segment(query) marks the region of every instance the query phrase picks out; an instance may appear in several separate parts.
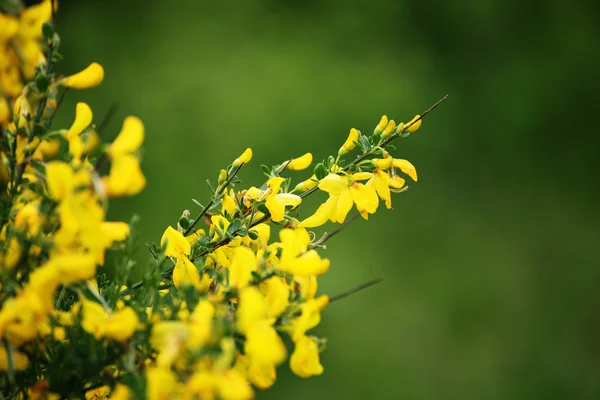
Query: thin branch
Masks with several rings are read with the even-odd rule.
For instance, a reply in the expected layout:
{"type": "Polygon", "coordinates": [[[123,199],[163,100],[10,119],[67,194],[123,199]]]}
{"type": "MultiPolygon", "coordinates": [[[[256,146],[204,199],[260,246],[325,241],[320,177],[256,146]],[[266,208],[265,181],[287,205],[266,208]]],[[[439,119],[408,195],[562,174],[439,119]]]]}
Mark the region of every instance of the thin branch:
{"type": "Polygon", "coordinates": [[[46,125],[48,130],[51,126],[55,116],[63,101],[69,89],[68,87],[65,87],[62,92],[60,97],[55,108],[49,118],[46,125]]]}
{"type": "MultiPolygon", "coordinates": [[[[186,231],[185,230],[184,236],[186,236],[191,232],[198,221],[201,220],[208,210],[213,206],[214,202],[214,196],[207,205],[203,209],[198,216],[193,221],[186,231]]],[[[242,163],[233,171],[231,175],[227,180],[216,193],[216,197],[222,194],[235,177],[243,165],[246,164],[242,163]]]]}
{"type": "Polygon", "coordinates": [[[352,217],[348,218],[345,222],[338,226],[337,228],[326,234],[318,240],[313,243],[309,246],[309,249],[313,249],[318,247],[336,235],[347,226],[351,223],[357,219],[360,214],[356,212],[352,217]]]}
{"type": "MultiPolygon", "coordinates": [[[[384,278],[378,278],[357,287],[349,291],[333,297],[329,302],[338,300],[382,281],[384,278]]],[[[339,231],[352,222],[357,218],[358,214],[349,219],[342,225],[313,244],[310,249],[322,244],[327,240],[336,235],[339,231]]],[[[449,97],[446,95],[439,100],[421,114],[420,117],[405,126],[404,129],[405,130],[423,118],[437,107],[449,97]]],[[[192,261],[212,252],[220,247],[227,245],[233,239],[229,238],[225,238],[219,242],[211,249],[204,250],[195,257],[192,261]]],[[[212,198],[211,201],[201,212],[186,231],[184,236],[187,236],[197,222],[213,204],[212,198]]],[[[344,168],[345,172],[353,165],[358,163],[371,154],[370,152],[357,158],[344,168]]],[[[249,229],[268,220],[270,216],[268,213],[259,219],[251,223],[249,229]]],[[[221,189],[218,194],[221,194],[224,189],[231,181],[243,164],[241,164],[234,172],[221,189]]],[[[317,190],[317,186],[299,195],[302,199],[306,197],[317,190]]],[[[383,147],[401,135],[392,135],[382,143],[383,147]]],[[[175,268],[171,267],[163,272],[164,277],[170,275],[175,268]]],[[[137,289],[144,284],[140,281],[130,287],[131,290],[137,289]]],[[[279,172],[283,171],[292,160],[289,160],[279,172]]]]}
{"type": "Polygon", "coordinates": [[[98,126],[96,130],[97,134],[100,135],[104,130],[108,124],[112,119],[118,110],[119,108],[119,104],[120,103],[116,102],[110,106],[108,110],[105,114],[102,120],[98,126]]]}
{"type": "Polygon", "coordinates": [[[378,278],[374,279],[359,285],[355,287],[337,295],[330,298],[329,303],[331,303],[342,299],[360,291],[379,283],[383,281],[384,280],[383,276],[378,278]]]}

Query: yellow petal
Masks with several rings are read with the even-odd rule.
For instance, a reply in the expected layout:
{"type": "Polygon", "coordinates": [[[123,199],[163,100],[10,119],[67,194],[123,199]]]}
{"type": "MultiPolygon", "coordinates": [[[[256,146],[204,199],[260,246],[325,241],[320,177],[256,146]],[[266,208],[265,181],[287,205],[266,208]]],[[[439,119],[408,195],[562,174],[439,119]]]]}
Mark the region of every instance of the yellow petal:
{"type": "Polygon", "coordinates": [[[407,125],[409,124],[413,124],[408,127],[407,131],[411,133],[414,132],[419,129],[422,123],[422,119],[420,119],[420,115],[416,115],[407,125]],[[418,119],[418,121],[414,122],[414,121],[418,119]]]}
{"type": "Polygon", "coordinates": [[[188,257],[183,255],[178,258],[177,262],[173,271],[173,284],[178,288],[189,285],[196,287],[200,286],[200,277],[199,272],[195,265],[187,258],[188,257]]]}
{"type": "Polygon", "coordinates": [[[165,230],[161,239],[161,246],[165,246],[166,243],[165,255],[172,257],[177,257],[181,255],[189,255],[191,250],[191,245],[182,234],[170,226],[165,230]]]}
{"type": "Polygon", "coordinates": [[[252,158],[253,153],[251,148],[247,148],[242,154],[240,157],[236,158],[232,164],[233,167],[237,167],[243,164],[247,164],[252,158]]]}
{"type": "Polygon", "coordinates": [[[417,180],[417,173],[415,167],[408,160],[400,159],[394,159],[393,161],[393,165],[395,168],[399,168],[399,169],[410,177],[416,182],[417,180]]]}
{"type": "Polygon", "coordinates": [[[374,134],[381,134],[388,124],[388,119],[386,115],[383,115],[381,118],[380,122],[379,122],[374,131],[374,134]]]}
{"type": "Polygon", "coordinates": [[[139,118],[132,116],[128,116],[124,121],[120,133],[110,146],[109,151],[111,157],[116,157],[123,154],[133,153],[139,149],[144,139],[144,128],[143,124],[139,118]]]}
{"type": "Polygon", "coordinates": [[[347,190],[348,188],[348,180],[346,177],[342,177],[334,173],[330,173],[321,180],[318,185],[319,189],[320,189],[333,195],[338,195],[347,190]]]}
{"type": "Polygon", "coordinates": [[[97,86],[102,82],[104,75],[104,71],[101,65],[95,62],[83,70],[75,74],[65,78],[65,86],[75,89],[86,89],[91,88],[97,86]]]}
{"type": "Polygon", "coordinates": [[[391,157],[385,157],[387,158],[379,159],[373,159],[372,162],[377,168],[384,169],[388,169],[392,167],[393,162],[393,158],[391,157]]]}
{"type": "Polygon", "coordinates": [[[352,199],[356,205],[359,212],[366,212],[372,214],[376,211],[378,207],[379,201],[377,194],[373,188],[366,186],[362,184],[357,183],[352,186],[350,191],[352,196],[352,199]]]}
{"type": "Polygon", "coordinates": [[[315,213],[311,216],[302,221],[300,224],[301,227],[310,228],[321,226],[325,224],[329,218],[327,213],[325,204],[321,204],[315,213]]]}
{"type": "Polygon", "coordinates": [[[348,137],[338,152],[339,155],[343,155],[348,153],[354,149],[356,145],[355,141],[358,141],[359,137],[359,131],[354,128],[352,128],[349,133],[348,137]]]}
{"type": "Polygon", "coordinates": [[[252,271],[255,271],[257,267],[257,262],[255,254],[248,248],[240,246],[235,248],[233,254],[232,263],[229,272],[229,282],[230,286],[238,288],[243,288],[247,286],[252,277],[252,271]]]}
{"type": "Polygon", "coordinates": [[[309,377],[322,374],[324,369],[319,360],[319,352],[317,344],[313,339],[303,335],[295,344],[295,349],[290,359],[290,367],[293,373],[302,378],[309,378],[309,377]]]}
{"type": "Polygon", "coordinates": [[[287,169],[294,170],[303,170],[309,167],[313,160],[313,157],[311,153],[307,153],[302,156],[297,158],[295,158],[290,162],[288,163],[287,168],[287,169]]]}
{"type": "Polygon", "coordinates": [[[113,241],[117,242],[124,241],[128,237],[130,232],[129,225],[123,222],[102,222],[101,228],[106,235],[113,241]]]}
{"type": "Polygon", "coordinates": [[[345,190],[342,194],[338,196],[337,205],[334,211],[333,218],[329,218],[334,222],[343,223],[352,207],[353,203],[352,196],[350,190],[345,190]]]}
{"type": "Polygon", "coordinates": [[[46,173],[46,184],[50,197],[56,200],[61,200],[71,193],[71,191],[74,179],[74,175],[71,166],[61,161],[54,161],[47,163],[45,171],[46,173]]]}
{"type": "Polygon", "coordinates": [[[111,169],[108,177],[103,179],[108,195],[113,197],[130,196],[138,193],[146,186],[146,180],[140,166],[139,161],[135,156],[127,154],[119,156],[112,161],[111,169]]]}
{"type": "Polygon", "coordinates": [[[67,138],[70,139],[81,134],[91,123],[93,118],[93,114],[91,108],[86,103],[80,102],[76,104],[76,112],[75,119],[67,134],[67,138]]]}
{"type": "Polygon", "coordinates": [[[373,175],[372,173],[368,172],[357,172],[352,175],[352,178],[357,181],[371,179],[373,175]]]}

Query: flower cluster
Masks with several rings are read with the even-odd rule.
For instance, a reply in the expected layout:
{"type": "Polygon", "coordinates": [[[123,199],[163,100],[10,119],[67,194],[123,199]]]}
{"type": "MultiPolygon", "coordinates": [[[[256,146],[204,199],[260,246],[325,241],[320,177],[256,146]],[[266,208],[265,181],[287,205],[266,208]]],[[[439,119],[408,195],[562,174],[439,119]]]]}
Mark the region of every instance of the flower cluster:
{"type": "Polygon", "coordinates": [[[310,153],[270,167],[262,165],[266,177],[263,184],[243,189],[237,173],[253,159],[250,148],[219,173],[215,184],[208,182],[212,195],[206,205],[194,200],[199,210],[194,219],[186,209],[174,225],[166,228],[159,244],[147,244],[153,260],[149,268],[138,268],[131,255],[135,239],[132,224],[105,221],[110,197],[135,195],[146,186],[140,166],[140,150],[144,137],[144,126],[137,117],[127,117],[113,142],[102,142],[102,127],[95,124],[91,108],[86,103],[77,103],[72,124],[68,129],[53,129],[53,118],[67,90],[92,88],[102,82],[105,70],[95,62],[79,73],[64,78],[53,71],[60,58],[60,39],[51,22],[52,4],[48,1],[13,14],[0,14],[0,48],[7,55],[8,66],[0,65],[0,206],[0,386],[4,397],[30,398],[151,399],[182,398],[238,400],[253,398],[255,388],[266,389],[275,383],[277,367],[286,362],[297,376],[306,378],[324,373],[319,356],[327,342],[311,332],[321,321],[321,313],[335,298],[317,294],[317,278],[329,270],[330,261],[319,254],[323,244],[359,215],[366,219],[383,203],[387,209],[392,207],[391,193],[406,191],[405,176],[417,181],[416,169],[410,162],[390,156],[391,142],[418,130],[422,116],[398,125],[384,116],[369,136],[353,128],[336,155],[316,164],[310,177],[294,185],[284,172],[308,170],[314,160],[310,153]],[[299,218],[299,209],[305,196],[323,191],[323,203],[306,218],[299,218]],[[340,225],[319,238],[311,229],[330,222],[340,225]]]}

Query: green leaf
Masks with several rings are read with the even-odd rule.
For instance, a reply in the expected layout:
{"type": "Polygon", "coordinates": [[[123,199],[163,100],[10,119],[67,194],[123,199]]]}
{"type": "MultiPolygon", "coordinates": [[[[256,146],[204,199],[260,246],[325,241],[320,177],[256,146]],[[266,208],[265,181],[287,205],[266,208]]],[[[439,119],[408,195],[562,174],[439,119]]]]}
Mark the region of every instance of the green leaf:
{"type": "Polygon", "coordinates": [[[255,231],[252,230],[248,231],[248,236],[253,240],[257,240],[259,236],[257,232],[255,231]]]}
{"type": "Polygon", "coordinates": [[[315,166],[314,173],[317,179],[320,180],[327,176],[327,169],[323,163],[320,163],[315,166]]]}
{"type": "Polygon", "coordinates": [[[179,222],[178,222],[182,229],[186,230],[188,229],[190,225],[190,221],[188,218],[184,217],[183,217],[179,219],[179,222]]]}
{"type": "Polygon", "coordinates": [[[37,88],[41,93],[45,93],[49,85],[50,81],[47,75],[43,73],[40,73],[36,75],[35,79],[35,83],[37,88]]]}
{"type": "Polygon", "coordinates": [[[194,199],[192,199],[193,202],[200,207],[204,209],[205,208],[198,200],[194,199]]]}
{"type": "Polygon", "coordinates": [[[262,164],[264,165],[261,165],[261,168],[264,174],[268,177],[270,177],[272,173],[271,168],[266,165],[262,164]]]}
{"type": "Polygon", "coordinates": [[[51,40],[54,35],[55,31],[53,24],[49,20],[42,25],[42,32],[44,36],[47,40],[51,40]]]}

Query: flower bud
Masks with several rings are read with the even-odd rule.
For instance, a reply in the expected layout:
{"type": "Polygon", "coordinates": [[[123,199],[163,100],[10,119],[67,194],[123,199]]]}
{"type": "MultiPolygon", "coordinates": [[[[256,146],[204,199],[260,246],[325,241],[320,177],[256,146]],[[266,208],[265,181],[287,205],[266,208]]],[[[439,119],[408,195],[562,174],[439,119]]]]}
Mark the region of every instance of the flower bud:
{"type": "Polygon", "coordinates": [[[77,89],[85,89],[92,88],[99,85],[102,81],[104,76],[104,71],[102,66],[95,62],[88,66],[88,67],[81,71],[64,79],[63,81],[66,86],[70,88],[77,89]]]}
{"type": "Polygon", "coordinates": [[[395,132],[395,126],[396,128],[395,122],[394,120],[390,120],[384,130],[382,134],[382,138],[386,138],[388,137],[395,132]]]}
{"type": "Polygon", "coordinates": [[[416,131],[420,128],[422,121],[421,117],[420,115],[416,115],[409,123],[407,123],[408,128],[405,130],[407,131],[411,133],[412,133],[416,131]]]}
{"type": "Polygon", "coordinates": [[[311,189],[318,185],[318,181],[315,175],[313,173],[312,177],[296,185],[293,191],[294,192],[303,192],[311,189]]]}
{"type": "Polygon", "coordinates": [[[222,185],[227,180],[228,176],[227,171],[223,169],[222,169],[219,174],[218,181],[218,185],[222,185]]]}
{"type": "Polygon", "coordinates": [[[311,153],[307,153],[302,156],[297,158],[295,158],[290,162],[288,163],[287,168],[287,169],[294,170],[303,170],[309,167],[312,162],[313,158],[313,157],[311,153]]]}
{"type": "Polygon", "coordinates": [[[352,151],[355,147],[356,145],[355,141],[358,141],[360,135],[359,131],[354,128],[353,127],[350,131],[350,132],[348,137],[338,152],[338,155],[343,155],[347,154],[352,151]]]}
{"type": "Polygon", "coordinates": [[[388,119],[386,115],[383,115],[379,123],[376,127],[374,131],[374,134],[377,135],[382,133],[387,126],[388,124],[388,119]]]}
{"type": "Polygon", "coordinates": [[[247,148],[242,154],[241,156],[235,159],[232,165],[233,167],[237,167],[243,164],[247,164],[252,158],[253,153],[252,152],[251,148],[247,148]]]}
{"type": "Polygon", "coordinates": [[[373,159],[372,161],[373,165],[380,169],[386,170],[392,167],[393,159],[392,157],[385,157],[387,158],[379,159],[373,159]]]}

